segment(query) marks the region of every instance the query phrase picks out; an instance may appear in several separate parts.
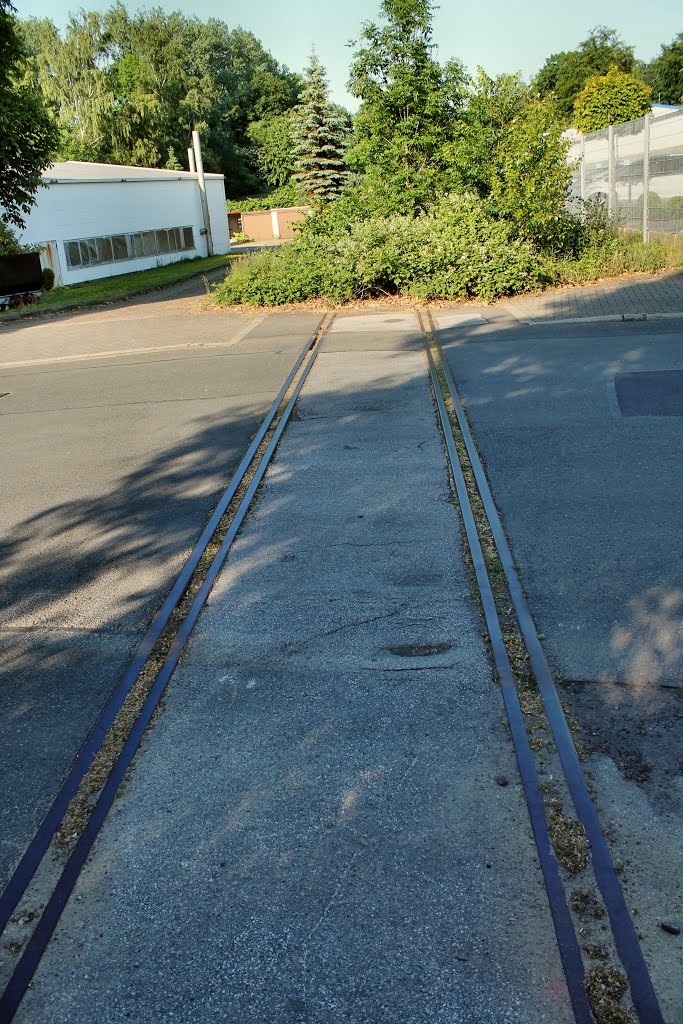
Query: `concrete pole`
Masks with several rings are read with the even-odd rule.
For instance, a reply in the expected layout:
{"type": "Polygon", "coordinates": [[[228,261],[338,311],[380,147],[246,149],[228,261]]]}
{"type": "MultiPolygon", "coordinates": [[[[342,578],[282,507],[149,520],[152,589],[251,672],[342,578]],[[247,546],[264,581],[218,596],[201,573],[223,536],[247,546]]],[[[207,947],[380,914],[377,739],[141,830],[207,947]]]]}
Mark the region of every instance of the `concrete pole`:
{"type": "Polygon", "coordinates": [[[649,170],[650,154],[650,117],[646,114],[644,120],[643,153],[643,216],[642,235],[644,243],[649,241],[649,186],[650,174],[649,170]]]}
{"type": "Polygon", "coordinates": [[[582,134],[581,143],[580,184],[580,197],[583,203],[585,200],[585,135],[582,134]]]}
{"type": "Polygon", "coordinates": [[[193,147],[188,147],[187,154],[188,152],[188,168],[191,173],[196,173],[196,165],[194,151],[193,147]]]}
{"type": "Polygon", "coordinates": [[[196,130],[193,130],[192,135],[194,153],[196,164],[196,170],[201,199],[202,211],[207,241],[207,256],[213,256],[213,247],[211,229],[205,181],[199,134],[196,130]]]}

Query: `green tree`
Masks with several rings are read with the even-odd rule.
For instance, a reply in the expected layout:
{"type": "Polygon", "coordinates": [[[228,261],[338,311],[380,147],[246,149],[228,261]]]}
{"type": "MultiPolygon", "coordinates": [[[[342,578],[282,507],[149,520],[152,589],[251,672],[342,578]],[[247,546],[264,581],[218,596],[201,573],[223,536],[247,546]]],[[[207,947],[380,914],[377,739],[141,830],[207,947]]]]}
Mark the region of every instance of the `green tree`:
{"type": "Polygon", "coordinates": [[[157,8],[130,15],[120,0],[102,14],[83,11],[70,20],[62,35],[51,21],[29,19],[21,25],[32,55],[31,68],[34,82],[42,87],[53,109],[61,134],[60,157],[165,166],[170,150],[182,161],[194,127],[201,132],[206,170],[224,172],[228,195],[241,194],[262,184],[250,166],[253,144],[248,136],[249,123],[284,113],[297,103],[301,79],[280,65],[253,35],[241,29],[231,30],[217,18],[204,22],[177,12],[169,14],[157,8]]]}
{"type": "Polygon", "coordinates": [[[653,99],[657,102],[669,104],[683,104],[683,33],[679,33],[670,44],[663,44],[659,55],[642,68],[642,77],[652,88],[653,99]]]}
{"type": "Polygon", "coordinates": [[[530,94],[518,112],[504,127],[495,154],[495,166],[492,174],[489,206],[494,215],[513,223],[517,236],[532,241],[544,250],[564,253],[579,246],[579,222],[565,210],[573,168],[567,162],[568,142],[562,138],[562,125],[553,102],[530,94]]]}
{"type": "Polygon", "coordinates": [[[560,52],[549,57],[534,80],[534,86],[542,97],[553,95],[561,115],[568,123],[572,116],[575,100],[590,77],[606,74],[613,65],[625,73],[632,73],[635,66],[633,48],[624,43],[615,30],[602,26],[596,26],[575,50],[560,52]]]}
{"type": "Polygon", "coordinates": [[[26,53],[9,0],[0,0],[0,205],[3,221],[21,228],[26,216],[35,202],[43,171],[49,163],[57,144],[58,133],[40,92],[26,75],[26,53]]]}
{"type": "Polygon", "coordinates": [[[70,18],[63,39],[50,19],[27,19],[20,26],[30,54],[30,73],[35,86],[40,88],[54,112],[60,135],[60,144],[56,155],[61,159],[104,160],[110,154],[109,134],[116,101],[103,66],[106,62],[107,48],[105,28],[101,17],[98,13],[81,11],[78,15],[70,18]]]}
{"type": "Polygon", "coordinates": [[[170,170],[182,170],[182,166],[176,155],[175,151],[173,147],[169,147],[168,152],[168,157],[164,167],[170,170]]]}
{"type": "Polygon", "coordinates": [[[289,111],[283,114],[274,114],[250,124],[247,129],[247,135],[254,147],[254,158],[255,168],[260,179],[269,186],[279,187],[287,183],[294,172],[294,141],[293,137],[294,121],[294,113],[289,111]]]}
{"type": "Polygon", "coordinates": [[[293,152],[295,167],[294,179],[302,195],[314,205],[319,206],[339,197],[349,177],[345,162],[348,132],[344,119],[329,101],[329,90],[324,69],[314,52],[306,69],[304,86],[301,103],[297,108],[293,134],[295,145],[293,152]]]}
{"type": "Polygon", "coordinates": [[[586,133],[606,128],[610,125],[621,123],[639,118],[649,111],[651,103],[651,87],[633,76],[623,72],[614,65],[605,75],[589,78],[574,104],[574,125],[580,131],[586,133]]]}
{"type": "Polygon", "coordinates": [[[351,68],[350,92],[363,101],[355,122],[355,143],[350,155],[353,164],[365,172],[378,197],[382,198],[386,212],[415,212],[427,206],[446,186],[443,174],[449,170],[443,147],[452,137],[463,105],[465,76],[462,65],[454,61],[441,66],[433,55],[431,0],[381,0],[383,25],[365,22],[351,68]]]}
{"type": "Polygon", "coordinates": [[[469,82],[463,112],[456,122],[452,138],[444,144],[443,154],[450,166],[452,191],[473,191],[485,198],[490,193],[492,180],[502,152],[507,144],[509,124],[528,107],[532,94],[519,75],[500,75],[492,79],[482,68],[478,68],[475,77],[469,82]]]}
{"type": "Polygon", "coordinates": [[[457,125],[454,139],[446,145],[446,151],[451,168],[452,191],[473,192],[480,196],[492,217],[510,222],[518,236],[534,242],[544,249],[560,251],[573,246],[577,239],[577,222],[564,211],[572,169],[567,164],[567,142],[562,139],[562,123],[551,98],[540,99],[534,90],[523,83],[519,74],[490,77],[480,68],[468,91],[464,112],[457,125]]]}

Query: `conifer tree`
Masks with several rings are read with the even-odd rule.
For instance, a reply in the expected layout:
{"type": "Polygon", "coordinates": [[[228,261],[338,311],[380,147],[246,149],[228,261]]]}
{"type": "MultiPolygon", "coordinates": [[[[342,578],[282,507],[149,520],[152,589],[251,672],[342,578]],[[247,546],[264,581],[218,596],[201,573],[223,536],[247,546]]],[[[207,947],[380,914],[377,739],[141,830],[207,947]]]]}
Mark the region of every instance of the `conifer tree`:
{"type": "Polygon", "coordinates": [[[343,115],[336,110],[329,100],[329,91],[324,68],[313,51],[305,75],[305,86],[302,93],[302,101],[296,109],[297,116],[294,128],[295,179],[302,194],[313,206],[319,206],[339,197],[348,179],[344,156],[347,145],[348,131],[343,115]]]}

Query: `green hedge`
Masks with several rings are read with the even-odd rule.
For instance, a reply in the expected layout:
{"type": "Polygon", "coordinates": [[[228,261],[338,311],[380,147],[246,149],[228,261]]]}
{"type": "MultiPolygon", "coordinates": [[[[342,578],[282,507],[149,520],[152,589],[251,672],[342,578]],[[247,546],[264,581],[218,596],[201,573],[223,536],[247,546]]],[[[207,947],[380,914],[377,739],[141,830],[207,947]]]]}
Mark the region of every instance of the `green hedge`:
{"type": "Polygon", "coordinates": [[[299,237],[276,251],[262,251],[239,262],[214,294],[219,305],[243,303],[269,306],[318,298],[340,302],[369,297],[401,293],[420,300],[477,297],[487,300],[536,288],[553,281],[553,267],[529,242],[516,237],[509,223],[493,220],[476,197],[468,195],[446,199],[430,212],[413,219],[404,216],[374,217],[340,227],[338,219],[315,223],[299,237]]]}

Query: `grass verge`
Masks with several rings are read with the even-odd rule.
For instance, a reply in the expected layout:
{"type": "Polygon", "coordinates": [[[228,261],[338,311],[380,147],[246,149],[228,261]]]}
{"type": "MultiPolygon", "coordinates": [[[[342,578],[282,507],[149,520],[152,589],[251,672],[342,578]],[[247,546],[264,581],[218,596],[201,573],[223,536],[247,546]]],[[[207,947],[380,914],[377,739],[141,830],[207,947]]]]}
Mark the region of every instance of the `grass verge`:
{"type": "Polygon", "coordinates": [[[0,322],[38,313],[107,303],[181,282],[196,275],[217,269],[240,257],[236,255],[218,255],[179,261],[150,269],[72,285],[57,287],[41,296],[36,305],[0,314],[0,322]]]}
{"type": "Polygon", "coordinates": [[[683,248],[670,242],[655,240],[646,243],[634,235],[621,234],[607,237],[602,243],[589,246],[580,257],[573,259],[556,259],[555,264],[556,283],[577,285],[588,284],[602,279],[616,277],[631,273],[654,273],[683,267],[683,248]]]}

